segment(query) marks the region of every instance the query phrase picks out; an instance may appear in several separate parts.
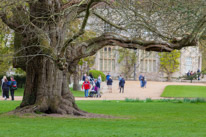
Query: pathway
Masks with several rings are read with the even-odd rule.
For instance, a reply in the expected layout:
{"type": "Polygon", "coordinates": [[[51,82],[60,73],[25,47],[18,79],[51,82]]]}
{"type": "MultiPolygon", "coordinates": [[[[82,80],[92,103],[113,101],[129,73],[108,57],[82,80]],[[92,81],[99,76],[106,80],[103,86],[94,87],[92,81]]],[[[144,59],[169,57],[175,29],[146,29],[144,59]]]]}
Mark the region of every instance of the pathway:
{"type": "MultiPolygon", "coordinates": [[[[164,89],[167,85],[199,85],[206,86],[206,83],[192,83],[166,82],[160,82],[148,81],[147,86],[147,88],[140,88],[140,86],[139,81],[126,81],[125,87],[125,91],[122,95],[122,93],[119,93],[118,85],[118,81],[114,81],[113,86],[113,91],[112,93],[108,93],[106,83],[102,83],[102,87],[104,87],[100,90],[104,93],[103,94],[101,98],[91,98],[77,97],[74,99],[79,100],[125,100],[125,98],[135,99],[137,98],[143,100],[147,98],[156,99],[163,99],[163,97],[160,97],[164,89]]],[[[15,100],[22,100],[22,97],[16,95],[15,100]]],[[[0,100],[3,100],[2,96],[1,98],[0,96],[0,100]]]]}

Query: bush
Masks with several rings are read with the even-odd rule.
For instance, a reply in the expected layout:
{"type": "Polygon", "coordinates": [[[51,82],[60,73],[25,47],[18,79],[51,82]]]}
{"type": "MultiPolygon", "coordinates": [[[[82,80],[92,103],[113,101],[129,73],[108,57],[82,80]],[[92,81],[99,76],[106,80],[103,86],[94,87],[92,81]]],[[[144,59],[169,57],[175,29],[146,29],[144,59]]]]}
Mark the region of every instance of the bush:
{"type": "Polygon", "coordinates": [[[125,101],[126,102],[141,102],[141,100],[137,98],[135,99],[126,98],[125,101]]]}
{"type": "Polygon", "coordinates": [[[100,74],[103,82],[104,81],[106,80],[106,76],[105,75],[102,71],[94,70],[90,70],[89,73],[92,73],[93,76],[96,80],[100,74]]]}

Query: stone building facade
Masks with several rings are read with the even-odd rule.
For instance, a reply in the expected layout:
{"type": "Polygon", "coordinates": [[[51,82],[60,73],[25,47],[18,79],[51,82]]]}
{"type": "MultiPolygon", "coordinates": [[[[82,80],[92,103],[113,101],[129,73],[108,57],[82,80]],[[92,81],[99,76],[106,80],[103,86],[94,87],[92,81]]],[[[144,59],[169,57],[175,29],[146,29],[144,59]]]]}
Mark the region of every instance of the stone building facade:
{"type": "MultiPolygon", "coordinates": [[[[165,81],[167,75],[163,73],[160,69],[160,61],[159,56],[157,52],[148,52],[141,50],[136,50],[137,57],[137,61],[135,66],[133,67],[136,67],[136,77],[137,77],[141,74],[145,75],[146,79],[148,80],[165,81]]],[[[111,74],[113,78],[117,78],[121,73],[121,69],[122,63],[118,63],[118,50],[117,52],[118,47],[111,47],[107,46],[109,47],[105,47],[99,51],[96,55],[95,63],[93,67],[93,69],[99,70],[104,72],[105,74],[109,73],[111,74]]],[[[199,69],[201,69],[202,61],[202,57],[201,52],[200,52],[198,47],[189,47],[181,50],[181,56],[179,59],[180,62],[179,71],[175,72],[172,76],[173,78],[177,78],[184,75],[189,71],[191,71],[195,72],[199,69]]],[[[135,78],[132,72],[131,79],[135,78]]]]}

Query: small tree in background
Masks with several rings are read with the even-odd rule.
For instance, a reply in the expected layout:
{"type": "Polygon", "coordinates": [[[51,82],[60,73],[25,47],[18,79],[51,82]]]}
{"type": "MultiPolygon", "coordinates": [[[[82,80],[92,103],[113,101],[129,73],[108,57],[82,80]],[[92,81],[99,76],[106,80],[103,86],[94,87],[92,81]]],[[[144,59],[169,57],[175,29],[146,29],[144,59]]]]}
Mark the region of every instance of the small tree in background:
{"type": "Polygon", "coordinates": [[[121,71],[121,75],[122,74],[124,75],[126,79],[128,79],[134,71],[134,65],[137,61],[137,56],[135,51],[134,53],[134,50],[127,49],[121,48],[119,50],[118,48],[119,57],[118,59],[118,63],[122,63],[121,71]]]}
{"type": "Polygon", "coordinates": [[[171,79],[171,77],[172,73],[173,73],[179,70],[178,67],[179,69],[179,63],[180,65],[179,58],[181,54],[180,55],[180,51],[174,50],[170,53],[165,52],[163,53],[159,53],[160,59],[160,69],[167,74],[167,81],[170,81],[171,79]]]}
{"type": "Polygon", "coordinates": [[[0,75],[6,75],[6,74],[11,66],[12,66],[12,59],[13,55],[12,57],[13,51],[13,38],[9,29],[6,27],[5,26],[1,21],[0,24],[0,75]]]}

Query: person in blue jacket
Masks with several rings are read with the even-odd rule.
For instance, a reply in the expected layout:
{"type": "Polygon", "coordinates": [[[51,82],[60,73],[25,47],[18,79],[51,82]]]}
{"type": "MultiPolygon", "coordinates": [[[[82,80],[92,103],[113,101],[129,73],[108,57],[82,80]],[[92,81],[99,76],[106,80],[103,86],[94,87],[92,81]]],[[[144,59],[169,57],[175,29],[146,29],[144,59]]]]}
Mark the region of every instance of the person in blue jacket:
{"type": "Polygon", "coordinates": [[[142,77],[144,77],[140,74],[139,76],[140,86],[141,88],[142,86],[142,77]]]}
{"type": "Polygon", "coordinates": [[[106,75],[106,81],[108,81],[110,77],[111,77],[109,73],[106,75]]]}

